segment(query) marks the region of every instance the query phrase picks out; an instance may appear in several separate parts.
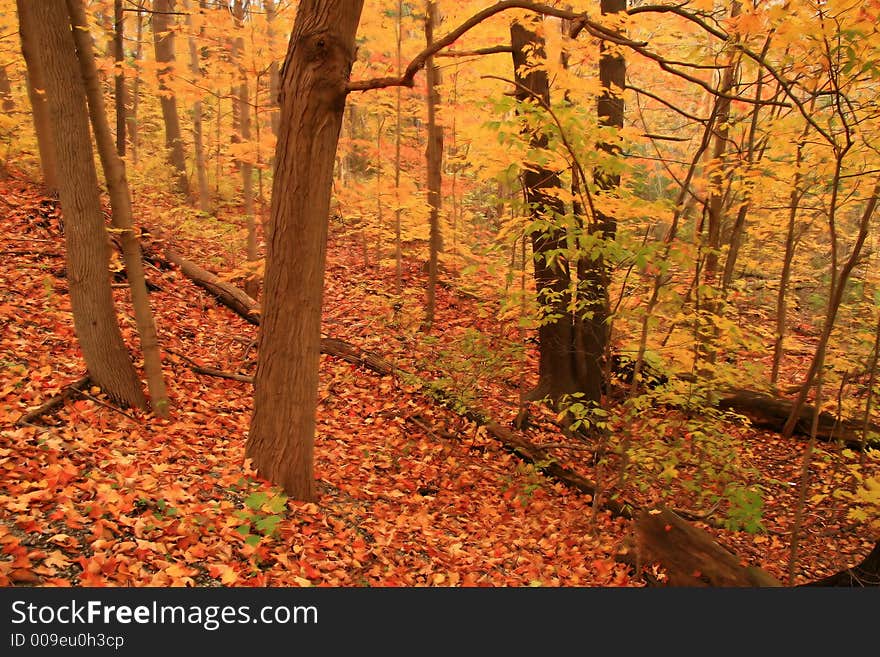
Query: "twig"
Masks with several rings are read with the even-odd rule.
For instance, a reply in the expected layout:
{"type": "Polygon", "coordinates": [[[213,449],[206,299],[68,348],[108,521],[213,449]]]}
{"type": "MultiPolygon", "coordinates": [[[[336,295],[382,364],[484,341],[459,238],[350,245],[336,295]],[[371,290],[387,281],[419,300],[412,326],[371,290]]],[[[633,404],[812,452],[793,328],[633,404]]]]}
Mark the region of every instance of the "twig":
{"type": "Polygon", "coordinates": [[[31,425],[34,420],[54,409],[62,404],[72,394],[82,388],[86,387],[90,381],[90,377],[87,375],[68,385],[61,392],[33,410],[27,412],[16,421],[16,426],[31,425]]]}
{"type": "Polygon", "coordinates": [[[82,390],[76,390],[75,392],[108,409],[120,414],[137,423],[138,419],[116,407],[101,400],[82,390]]]}
{"type": "Polygon", "coordinates": [[[191,368],[195,373],[221,378],[234,380],[249,383],[254,383],[254,377],[252,376],[226,372],[225,371],[193,365],[191,368]]]}

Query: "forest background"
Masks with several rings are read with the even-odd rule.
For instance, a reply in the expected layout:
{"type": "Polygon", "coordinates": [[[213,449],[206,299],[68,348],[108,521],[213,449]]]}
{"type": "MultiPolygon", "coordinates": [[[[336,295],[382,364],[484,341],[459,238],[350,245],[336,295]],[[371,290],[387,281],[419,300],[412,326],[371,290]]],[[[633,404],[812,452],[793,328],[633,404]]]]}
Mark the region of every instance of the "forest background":
{"type": "Polygon", "coordinates": [[[531,2],[347,2],[315,3],[182,0],[51,2],[74,25],[69,60],[43,6],[0,1],[0,140],[3,150],[3,388],[1,574],[4,584],[303,585],[581,585],[748,582],[750,563],[778,584],[821,580],[860,562],[875,577],[878,494],[875,403],[880,322],[877,266],[879,3],[531,2]],[[82,263],[93,263],[118,313],[124,368],[95,363],[107,334],[90,353],[73,284],[82,263]],[[341,99],[311,78],[289,35],[312,36],[309,18],[333,36],[325,61],[352,58],[341,99]],[[306,204],[311,223],[291,223],[284,203],[321,196],[321,151],[299,136],[313,91],[321,130],[335,121],[342,134],[329,152],[327,212],[306,204]],[[76,59],[93,78],[73,67],[80,100],[64,106],[52,76],[76,59]],[[75,242],[76,207],[101,220],[97,239],[75,242]],[[134,290],[135,247],[144,253],[143,295],[134,290]],[[322,289],[310,297],[304,277],[283,278],[303,265],[322,289]],[[304,329],[302,345],[267,340],[304,329]],[[692,541],[719,549],[701,562],[692,541]],[[104,228],[98,189],[112,200],[104,228]],[[128,194],[134,229],[120,222],[128,194]],[[87,107],[100,161],[91,156],[87,107]],[[348,22],[355,48],[342,48],[348,22]],[[76,173],[93,167],[94,184],[76,173]]]}

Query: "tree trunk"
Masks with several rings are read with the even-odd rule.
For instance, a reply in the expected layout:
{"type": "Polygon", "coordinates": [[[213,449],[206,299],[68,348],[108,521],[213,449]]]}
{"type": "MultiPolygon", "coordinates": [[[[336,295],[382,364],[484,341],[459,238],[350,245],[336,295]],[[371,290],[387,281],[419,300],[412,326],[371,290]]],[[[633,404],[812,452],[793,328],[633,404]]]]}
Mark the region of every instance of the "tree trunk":
{"type": "Polygon", "coordinates": [[[784,351],[784,344],[787,322],[787,296],[796,245],[796,220],[801,200],[805,192],[801,189],[803,177],[801,170],[803,145],[803,139],[806,135],[806,130],[798,144],[795,165],[795,174],[792,189],[789,196],[789,210],[783,262],[776,305],[776,329],[774,341],[774,349],[770,380],[771,386],[775,388],[778,380],[779,371],[784,351]]]}
{"type": "MultiPolygon", "coordinates": [[[[244,40],[242,36],[237,36],[235,49],[240,79],[235,102],[238,108],[238,134],[240,143],[247,144],[251,141],[251,117],[247,68],[245,64],[245,55],[244,40]]],[[[253,267],[258,260],[256,225],[254,214],[253,166],[248,158],[239,160],[239,167],[242,178],[242,187],[247,234],[246,243],[246,258],[249,265],[253,267]]],[[[260,283],[255,271],[249,271],[245,281],[245,290],[250,297],[257,298],[260,283]]],[[[237,30],[242,30],[245,16],[245,9],[242,1],[238,0],[233,4],[237,30]]]]}
{"type": "MultiPolygon", "coordinates": [[[[280,118],[278,110],[279,72],[278,63],[273,56],[269,65],[269,93],[270,99],[269,106],[272,108],[270,114],[270,124],[273,135],[277,138],[279,133],[279,122],[280,118]]],[[[274,52],[274,45],[276,41],[276,36],[273,27],[273,23],[276,17],[276,9],[274,0],[264,0],[264,8],[267,25],[267,32],[266,36],[269,43],[269,47],[270,53],[274,52]]]]}
{"type": "Polygon", "coordinates": [[[16,0],[22,53],[27,67],[27,86],[33,117],[44,184],[53,192],[58,189],[58,181],[51,127],[47,101],[43,67],[39,53],[37,34],[39,26],[35,24],[34,13],[35,3],[28,0],[16,0]]]}
{"type": "MultiPolygon", "coordinates": [[[[204,148],[203,127],[203,111],[201,99],[193,103],[192,110],[194,158],[198,189],[198,207],[203,212],[208,213],[212,211],[207,175],[207,168],[204,148]]],[[[189,61],[190,72],[193,77],[193,83],[198,84],[202,78],[201,73],[198,50],[194,33],[195,28],[191,13],[188,13],[186,20],[190,34],[188,39],[189,61]]],[[[186,0],[184,4],[184,11],[190,12],[191,0],[186,0]]],[[[200,36],[203,31],[200,22],[199,29],[200,36]]]]}
{"type": "Polygon", "coordinates": [[[110,285],[109,266],[109,240],[104,226],[89,130],[85,90],[81,73],[78,67],[70,20],[65,0],[45,0],[31,5],[39,44],[40,59],[44,73],[59,179],[59,192],[65,223],[68,280],[75,330],[90,375],[116,402],[146,408],[146,399],[119,328],[110,285]]]}
{"type": "MultiPolygon", "coordinates": [[[[434,319],[439,253],[442,248],[440,222],[442,176],[443,127],[437,124],[437,110],[439,99],[440,70],[434,63],[434,57],[429,57],[425,63],[427,83],[427,148],[426,152],[427,170],[427,197],[429,208],[429,225],[430,229],[427,298],[424,327],[429,331],[434,319]]],[[[433,31],[437,24],[437,9],[435,0],[426,0],[425,34],[427,45],[433,44],[433,31]]]]}
{"type": "Polygon", "coordinates": [[[302,0],[298,9],[283,69],[280,94],[281,130],[276,151],[276,173],[273,184],[258,365],[255,378],[254,409],[246,452],[258,472],[298,500],[314,499],[313,452],[317,400],[321,313],[330,199],[334,159],[345,106],[348,80],[355,55],[355,36],[364,0],[302,0]]]}
{"type": "MultiPolygon", "coordinates": [[[[403,290],[402,265],[402,233],[401,218],[402,214],[400,192],[401,161],[402,123],[402,87],[396,86],[395,99],[396,126],[395,133],[395,187],[396,201],[394,230],[395,234],[395,293],[400,296],[403,290]]],[[[398,0],[396,40],[396,63],[398,75],[402,74],[403,0],[398,0]]]]}
{"type": "Polygon", "coordinates": [[[122,4],[122,0],[114,0],[114,27],[113,52],[115,64],[115,86],[116,138],[116,152],[121,157],[125,157],[126,151],[126,108],[127,104],[124,69],[124,16],[122,4]]]}
{"type": "Polygon", "coordinates": [[[151,406],[156,416],[167,417],[169,409],[169,402],[162,371],[161,358],[156,328],[150,304],[140,245],[135,233],[130,194],[123,161],[114,149],[113,139],[105,111],[103,96],[99,84],[91,36],[88,29],[88,20],[81,0],[67,0],[80,67],[85,85],[92,125],[109,192],[112,211],[112,223],[119,237],[138,331],[143,355],[151,406]]]}
{"type": "MultiPolygon", "coordinates": [[[[582,385],[585,400],[599,404],[605,383],[605,362],[610,336],[609,323],[611,314],[608,292],[611,282],[611,271],[600,248],[596,256],[580,257],[577,264],[578,276],[578,307],[583,309],[578,314],[576,348],[583,351],[582,361],[585,368],[582,385]]],[[[599,72],[601,91],[597,104],[599,126],[619,130],[624,126],[624,105],[623,92],[626,81],[626,62],[619,48],[607,44],[603,41],[600,45],[599,72]]],[[[617,224],[615,217],[600,211],[596,213],[596,222],[590,229],[591,234],[604,243],[615,241],[617,224]]],[[[615,196],[620,185],[620,175],[604,169],[600,165],[592,173],[600,195],[615,196]]],[[[627,0],[601,0],[600,7],[602,15],[626,14],[627,0]]],[[[621,157],[618,143],[599,143],[598,148],[610,157],[621,157]]]]}
{"type": "Polygon", "coordinates": [[[15,103],[12,96],[12,90],[10,81],[5,66],[0,65],[0,107],[2,107],[3,111],[9,113],[15,110],[15,103]]]}
{"type": "Polygon", "coordinates": [[[158,70],[161,108],[164,122],[165,134],[165,143],[170,163],[174,170],[174,191],[181,194],[189,194],[189,186],[186,169],[186,164],[176,100],[172,90],[168,86],[167,81],[173,73],[175,59],[174,36],[171,30],[172,16],[169,14],[175,10],[175,0],[155,0],[152,18],[156,62],[160,65],[158,70]]]}
{"type": "MultiPolygon", "coordinates": [[[[548,396],[555,402],[564,395],[582,391],[582,383],[578,378],[579,367],[575,361],[580,352],[575,349],[574,319],[568,310],[571,276],[568,264],[564,257],[556,257],[566,246],[565,233],[558,223],[565,212],[565,207],[555,191],[562,186],[558,173],[531,163],[522,173],[526,200],[534,222],[542,222],[545,227],[530,234],[532,246],[536,292],[542,315],[538,330],[539,352],[539,381],[537,387],[526,396],[533,401],[548,396]]],[[[549,105],[549,80],[545,69],[539,67],[526,71],[527,64],[536,60],[529,58],[528,53],[538,59],[544,58],[544,41],[536,32],[520,22],[513,22],[510,30],[516,87],[515,94],[519,103],[535,103],[537,99],[549,105]]],[[[547,148],[548,137],[540,131],[535,131],[531,136],[531,146],[536,149],[547,148]]]]}
{"type": "Polygon", "coordinates": [[[136,66],[131,91],[131,108],[128,120],[128,131],[132,154],[132,161],[135,166],[138,162],[139,146],[139,137],[137,120],[138,114],[140,91],[140,70],[138,65],[143,57],[143,0],[138,0],[136,15],[136,29],[134,57],[136,66]]]}

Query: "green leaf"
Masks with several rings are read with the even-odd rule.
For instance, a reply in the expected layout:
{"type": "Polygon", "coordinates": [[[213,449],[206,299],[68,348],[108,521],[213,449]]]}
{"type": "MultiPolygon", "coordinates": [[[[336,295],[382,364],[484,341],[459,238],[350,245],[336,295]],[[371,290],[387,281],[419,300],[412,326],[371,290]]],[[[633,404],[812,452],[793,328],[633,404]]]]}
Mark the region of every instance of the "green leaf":
{"type": "Polygon", "coordinates": [[[255,511],[259,510],[263,505],[267,502],[268,498],[267,494],[261,492],[250,494],[250,496],[243,502],[247,507],[255,511]]]}

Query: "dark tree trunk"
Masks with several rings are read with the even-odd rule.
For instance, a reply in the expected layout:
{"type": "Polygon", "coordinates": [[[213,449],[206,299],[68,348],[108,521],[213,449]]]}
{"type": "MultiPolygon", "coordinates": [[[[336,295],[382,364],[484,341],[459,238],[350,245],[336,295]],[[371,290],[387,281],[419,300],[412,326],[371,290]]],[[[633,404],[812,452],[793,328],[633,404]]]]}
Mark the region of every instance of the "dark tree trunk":
{"type": "MultiPolygon", "coordinates": [[[[569,266],[561,252],[566,246],[565,233],[559,224],[566,208],[555,191],[561,187],[559,173],[531,163],[523,172],[525,196],[533,221],[543,223],[544,229],[533,231],[530,235],[532,245],[537,298],[546,319],[541,319],[538,330],[539,352],[539,381],[537,387],[527,396],[531,399],[540,399],[546,396],[555,401],[564,395],[583,391],[583,383],[578,376],[578,371],[584,371],[575,361],[580,353],[575,344],[574,318],[567,308],[571,277],[569,266]]],[[[516,87],[515,94],[520,103],[549,104],[549,82],[546,70],[537,68],[526,71],[530,52],[533,58],[544,58],[544,40],[534,31],[519,21],[511,24],[511,40],[516,87]]],[[[537,130],[530,137],[532,147],[538,149],[548,147],[547,135],[537,130]]]]}
{"type": "Polygon", "coordinates": [[[122,0],[114,0],[114,32],[113,49],[115,65],[115,101],[116,123],[116,150],[119,157],[124,157],[126,152],[126,93],[124,69],[124,17],[122,0]]]}
{"type": "Polygon", "coordinates": [[[299,5],[283,69],[280,92],[281,130],[276,150],[276,172],[273,183],[258,366],[255,377],[254,409],[246,452],[261,475],[284,488],[290,496],[302,500],[314,499],[313,453],[317,398],[321,316],[330,197],[335,153],[344,112],[350,71],[355,55],[355,36],[364,0],[303,0],[299,5]]]}

